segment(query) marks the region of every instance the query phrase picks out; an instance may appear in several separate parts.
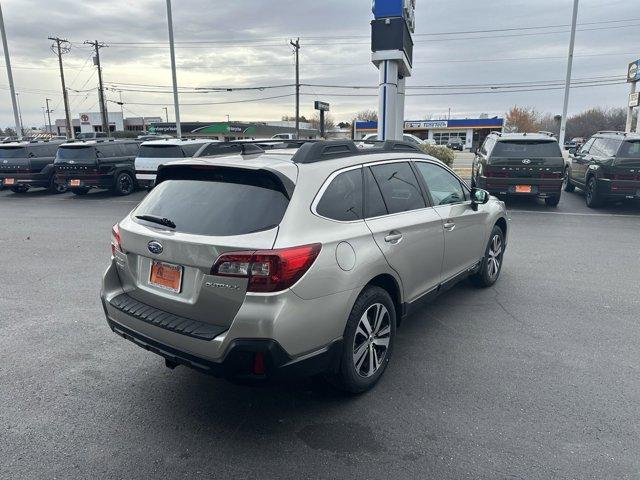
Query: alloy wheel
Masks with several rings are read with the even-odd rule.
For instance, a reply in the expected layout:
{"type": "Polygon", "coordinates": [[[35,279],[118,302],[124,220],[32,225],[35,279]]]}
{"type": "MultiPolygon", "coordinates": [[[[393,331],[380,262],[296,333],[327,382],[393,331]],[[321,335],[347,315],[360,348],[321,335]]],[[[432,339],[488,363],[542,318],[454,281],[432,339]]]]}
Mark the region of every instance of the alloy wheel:
{"type": "Polygon", "coordinates": [[[353,364],[355,369],[359,376],[367,378],[373,376],[380,368],[385,360],[389,345],[391,333],[391,320],[389,312],[383,304],[379,303],[375,303],[368,308],[361,317],[357,327],[353,343],[353,364]]]}
{"type": "Polygon", "coordinates": [[[502,250],[502,238],[498,235],[494,235],[491,242],[487,264],[488,274],[492,280],[497,277],[500,269],[501,258],[502,250]]]}
{"type": "Polygon", "coordinates": [[[119,184],[120,190],[121,192],[126,194],[131,192],[132,188],[132,183],[131,178],[127,175],[122,175],[119,180],[119,184]]]}

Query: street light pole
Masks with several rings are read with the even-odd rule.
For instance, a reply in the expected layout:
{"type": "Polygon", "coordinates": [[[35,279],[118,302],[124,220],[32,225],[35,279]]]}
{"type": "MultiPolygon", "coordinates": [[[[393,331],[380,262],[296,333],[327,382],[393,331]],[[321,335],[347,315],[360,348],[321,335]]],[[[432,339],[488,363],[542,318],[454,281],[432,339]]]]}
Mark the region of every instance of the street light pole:
{"type": "Polygon", "coordinates": [[[51,122],[51,118],[50,114],[51,112],[50,108],[49,103],[51,100],[51,99],[46,98],[46,102],[48,119],[48,125],[49,133],[53,133],[52,125],[51,122]]]}
{"type": "Polygon", "coordinates": [[[563,109],[560,132],[559,142],[561,146],[564,145],[566,135],[566,131],[568,108],[573,59],[574,53],[577,18],[578,12],[579,0],[574,0],[572,20],[572,26],[570,40],[568,60],[565,87],[563,109]]]}
{"type": "Polygon", "coordinates": [[[174,104],[174,108],[176,123],[176,135],[179,140],[182,137],[179,108],[179,102],[177,82],[177,78],[175,56],[173,26],[171,4],[171,0],[166,0],[167,10],[168,25],[170,48],[170,54],[172,73],[174,104]]]}
{"type": "Polygon", "coordinates": [[[24,129],[22,115],[20,103],[19,98],[19,93],[16,93],[16,98],[18,109],[20,125],[20,135],[21,137],[24,136],[24,129]]]}
{"type": "Polygon", "coordinates": [[[2,39],[3,46],[8,79],[10,89],[10,93],[12,101],[16,133],[19,139],[22,139],[22,125],[19,117],[17,103],[17,99],[14,84],[9,53],[1,5],[0,6],[0,35],[2,39]]]}

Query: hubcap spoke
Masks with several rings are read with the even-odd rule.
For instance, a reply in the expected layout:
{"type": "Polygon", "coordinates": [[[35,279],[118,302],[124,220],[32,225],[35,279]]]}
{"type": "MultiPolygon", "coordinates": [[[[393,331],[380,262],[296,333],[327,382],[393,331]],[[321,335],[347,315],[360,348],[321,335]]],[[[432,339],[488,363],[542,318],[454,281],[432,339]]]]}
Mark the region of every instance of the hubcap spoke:
{"type": "Polygon", "coordinates": [[[372,343],[377,346],[388,348],[389,342],[389,338],[387,337],[385,338],[375,338],[372,343]]]}

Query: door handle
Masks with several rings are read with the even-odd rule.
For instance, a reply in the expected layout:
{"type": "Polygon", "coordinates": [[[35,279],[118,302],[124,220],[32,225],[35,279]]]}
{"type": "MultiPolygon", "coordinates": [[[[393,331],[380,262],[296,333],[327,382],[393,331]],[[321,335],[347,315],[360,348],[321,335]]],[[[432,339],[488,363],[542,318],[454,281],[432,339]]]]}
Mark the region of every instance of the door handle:
{"type": "Polygon", "coordinates": [[[444,224],[443,226],[446,231],[452,231],[454,230],[456,226],[455,222],[451,221],[452,220],[447,220],[444,224]]]}
{"type": "Polygon", "coordinates": [[[400,232],[394,231],[392,231],[384,238],[385,242],[393,244],[397,244],[401,242],[403,238],[403,236],[400,232]]]}

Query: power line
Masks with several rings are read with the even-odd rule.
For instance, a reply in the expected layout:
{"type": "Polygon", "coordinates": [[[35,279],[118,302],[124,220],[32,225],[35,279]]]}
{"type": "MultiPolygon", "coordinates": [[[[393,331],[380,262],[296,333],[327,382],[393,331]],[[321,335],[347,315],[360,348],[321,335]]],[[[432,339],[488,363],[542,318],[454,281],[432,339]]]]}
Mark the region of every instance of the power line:
{"type": "MultiPolygon", "coordinates": [[[[257,102],[276,99],[286,98],[295,96],[295,92],[294,94],[288,94],[275,96],[255,98],[251,99],[246,99],[233,101],[215,102],[193,103],[181,103],[181,106],[199,106],[218,105],[222,105],[235,104],[257,102]]],[[[123,102],[124,105],[131,105],[154,106],[163,106],[172,105],[172,103],[154,103],[132,102],[123,102]]]]}

